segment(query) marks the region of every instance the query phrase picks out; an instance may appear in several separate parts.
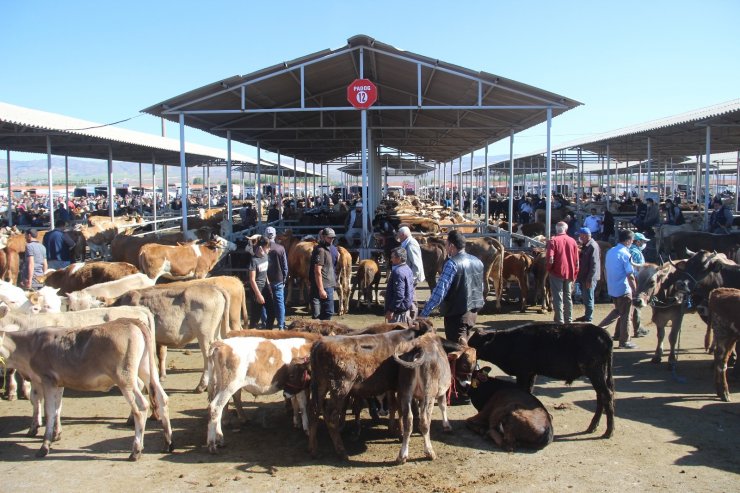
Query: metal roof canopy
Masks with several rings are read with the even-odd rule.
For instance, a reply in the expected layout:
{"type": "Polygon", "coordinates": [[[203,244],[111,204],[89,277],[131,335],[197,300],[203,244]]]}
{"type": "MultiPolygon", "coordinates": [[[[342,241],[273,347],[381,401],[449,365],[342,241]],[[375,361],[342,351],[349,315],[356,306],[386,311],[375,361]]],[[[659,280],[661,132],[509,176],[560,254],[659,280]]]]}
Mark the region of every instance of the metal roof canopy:
{"type": "Polygon", "coordinates": [[[347,86],[362,73],[378,87],[378,101],[368,112],[368,127],[374,131],[374,143],[420,156],[427,161],[447,161],[545,121],[548,107],[555,116],[581,104],[556,94],[485,72],[478,72],[395,48],[362,34],[349,39],[346,46],[335,50],[325,50],[242,76],[235,76],[203,87],[146,108],[144,112],[178,122],[181,112],[185,117],[185,124],[221,136],[230,131],[232,139],[313,163],[327,162],[358,151],[361,147],[360,113],[347,103],[347,86]]]}
{"type": "MultiPolygon", "coordinates": [[[[398,151],[394,154],[392,149],[387,152],[381,152],[378,161],[381,167],[387,168],[387,176],[418,176],[435,170],[436,163],[430,162],[422,162],[419,158],[412,155],[402,154],[398,151]]],[[[345,164],[337,170],[353,176],[362,176],[361,160],[361,156],[357,155],[347,156],[343,159],[345,164]]]]}
{"type": "MultiPolygon", "coordinates": [[[[108,160],[110,156],[109,147],[117,161],[148,163],[154,163],[164,165],[180,165],[180,144],[179,140],[114,127],[58,114],[31,109],[0,102],[0,149],[17,152],[47,154],[47,137],[50,137],[52,154],[56,155],[108,160]]],[[[190,166],[200,165],[214,160],[227,159],[225,150],[185,142],[186,163],[190,166]]],[[[232,162],[249,162],[255,160],[249,157],[240,155],[232,155],[232,162]]]]}

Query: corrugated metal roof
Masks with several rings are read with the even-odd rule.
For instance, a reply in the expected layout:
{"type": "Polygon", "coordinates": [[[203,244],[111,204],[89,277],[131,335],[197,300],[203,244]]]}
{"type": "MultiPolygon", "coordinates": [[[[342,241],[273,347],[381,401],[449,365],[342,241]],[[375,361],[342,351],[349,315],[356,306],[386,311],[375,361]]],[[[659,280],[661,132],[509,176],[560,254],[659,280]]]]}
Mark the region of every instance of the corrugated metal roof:
{"type": "MultiPolygon", "coordinates": [[[[0,149],[43,154],[47,153],[46,136],[50,136],[52,154],[108,160],[108,145],[111,145],[114,159],[118,161],[151,163],[153,158],[156,164],[180,166],[180,144],[178,140],[97,123],[62,115],[18,106],[0,102],[0,149]]],[[[186,162],[188,166],[199,166],[208,163],[215,166],[225,165],[227,157],[226,150],[185,142],[186,162]]],[[[256,168],[257,161],[252,157],[232,152],[232,164],[239,164],[256,168]]],[[[263,159],[262,164],[265,174],[276,174],[276,163],[263,159]]],[[[292,174],[292,169],[283,164],[284,174],[288,175],[292,174]]]]}
{"type": "Polygon", "coordinates": [[[374,143],[419,156],[426,161],[447,161],[494,142],[546,120],[546,106],[553,107],[553,117],[581,104],[571,99],[496,75],[467,69],[456,65],[402,50],[363,35],[351,37],[345,46],[334,50],[325,50],[241,76],[234,76],[169,99],[142,111],[177,122],[179,110],[184,112],[187,125],[222,136],[230,129],[233,140],[242,142],[310,162],[323,163],[357,152],[360,147],[360,111],[352,111],[346,96],[347,86],[360,75],[360,49],[364,52],[364,77],[373,81],[378,88],[378,101],[368,112],[369,126],[372,130],[374,143]],[[498,109],[455,109],[476,106],[493,107],[498,109]],[[416,90],[421,87],[421,110],[416,90]],[[304,82],[304,91],[301,95],[301,77],[304,82]]]}

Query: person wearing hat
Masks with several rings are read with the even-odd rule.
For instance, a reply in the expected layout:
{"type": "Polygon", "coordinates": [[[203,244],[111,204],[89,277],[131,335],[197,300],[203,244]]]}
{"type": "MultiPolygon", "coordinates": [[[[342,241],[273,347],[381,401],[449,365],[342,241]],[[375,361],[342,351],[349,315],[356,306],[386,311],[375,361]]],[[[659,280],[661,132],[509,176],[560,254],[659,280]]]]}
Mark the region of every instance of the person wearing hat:
{"type": "Polygon", "coordinates": [[[333,314],[333,294],[336,284],[334,264],[330,248],[336,236],[334,229],[326,227],[322,230],[320,235],[318,244],[314,248],[311,255],[309,273],[310,291],[312,318],[322,320],[330,320],[333,314]]]}
{"type": "MultiPolygon", "coordinates": [[[[632,264],[639,270],[645,263],[645,259],[643,253],[647,245],[650,240],[644,235],[638,232],[634,234],[634,239],[632,244],[629,249],[632,264]]],[[[634,330],[633,337],[638,338],[648,335],[649,330],[641,326],[641,312],[640,308],[633,308],[632,314],[633,332],[634,330]]]]}
{"type": "Polygon", "coordinates": [[[594,293],[595,287],[600,279],[601,264],[600,259],[601,252],[598,243],[593,239],[592,231],[587,227],[583,227],[578,230],[578,237],[582,247],[579,257],[579,270],[575,281],[580,284],[585,313],[585,315],[574,320],[578,322],[592,322],[594,307],[594,293]]]}
{"type": "Polygon", "coordinates": [[[284,247],[275,241],[276,231],[274,227],[270,226],[265,229],[265,237],[269,240],[270,244],[268,255],[268,261],[267,276],[271,289],[271,293],[273,300],[272,306],[273,310],[267,313],[266,324],[266,329],[272,329],[276,318],[279,331],[285,329],[285,308],[284,289],[288,274],[288,267],[287,256],[284,247]]]}
{"type": "Polygon", "coordinates": [[[44,286],[36,277],[43,275],[48,269],[46,249],[42,244],[38,242],[38,231],[33,228],[26,230],[25,236],[26,244],[24,266],[21,270],[22,276],[21,287],[38,289],[44,286]]]}
{"type": "Polygon", "coordinates": [[[709,231],[716,234],[727,234],[732,226],[733,222],[732,210],[724,205],[719,197],[715,197],[712,204],[714,209],[709,219],[709,231]]]}
{"type": "Polygon", "coordinates": [[[425,281],[425,276],[419,242],[414,239],[408,226],[403,226],[399,228],[397,235],[397,240],[401,242],[401,246],[406,252],[406,257],[405,262],[411,270],[413,275],[414,296],[413,301],[413,305],[411,311],[411,318],[415,318],[418,311],[415,289],[421,282],[425,281]]]}
{"type": "MultiPolygon", "coordinates": [[[[349,213],[345,222],[345,238],[350,246],[356,246],[357,242],[361,241],[363,228],[363,218],[362,220],[363,205],[362,200],[358,200],[355,204],[354,209],[349,213]]],[[[371,223],[368,217],[368,227],[371,223]]]]}

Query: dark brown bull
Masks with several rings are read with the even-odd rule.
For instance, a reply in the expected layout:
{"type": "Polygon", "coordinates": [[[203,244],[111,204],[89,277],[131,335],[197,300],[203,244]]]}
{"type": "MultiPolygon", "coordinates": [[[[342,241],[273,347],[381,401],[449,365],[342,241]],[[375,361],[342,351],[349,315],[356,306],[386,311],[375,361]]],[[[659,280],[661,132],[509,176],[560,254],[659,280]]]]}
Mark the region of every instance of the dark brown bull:
{"type": "Polygon", "coordinates": [[[740,319],[736,311],[740,305],[740,289],[728,288],[719,288],[712,291],[709,297],[709,307],[710,322],[714,335],[715,340],[714,363],[714,377],[717,394],[723,401],[730,402],[730,397],[726,378],[727,362],[740,337],[740,319]]]}

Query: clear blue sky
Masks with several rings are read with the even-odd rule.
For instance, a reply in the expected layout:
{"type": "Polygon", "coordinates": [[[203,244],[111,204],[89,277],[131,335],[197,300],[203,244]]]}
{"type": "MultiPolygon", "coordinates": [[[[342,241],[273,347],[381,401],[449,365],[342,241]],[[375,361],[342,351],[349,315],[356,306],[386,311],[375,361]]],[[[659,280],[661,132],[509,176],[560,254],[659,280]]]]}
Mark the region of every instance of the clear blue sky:
{"type": "MultiPolygon", "coordinates": [[[[0,0],[3,46],[0,58],[0,101],[104,123],[135,116],[144,107],[231,75],[244,74],[319,50],[343,46],[351,35],[365,34],[402,49],[530,84],[584,102],[584,106],[558,117],[553,121],[553,140],[555,144],[588,135],[675,114],[740,97],[740,0],[643,0],[399,1],[254,1],[130,0],[120,1],[0,0]]],[[[544,130],[540,126],[517,137],[515,152],[522,154],[545,146],[544,130]]],[[[159,120],[145,114],[121,126],[159,134],[159,120]]],[[[225,148],[223,141],[189,129],[187,140],[225,148]]],[[[492,145],[492,154],[508,154],[508,143],[492,145]]],[[[168,136],[177,137],[176,126],[168,126],[168,136]]]]}

